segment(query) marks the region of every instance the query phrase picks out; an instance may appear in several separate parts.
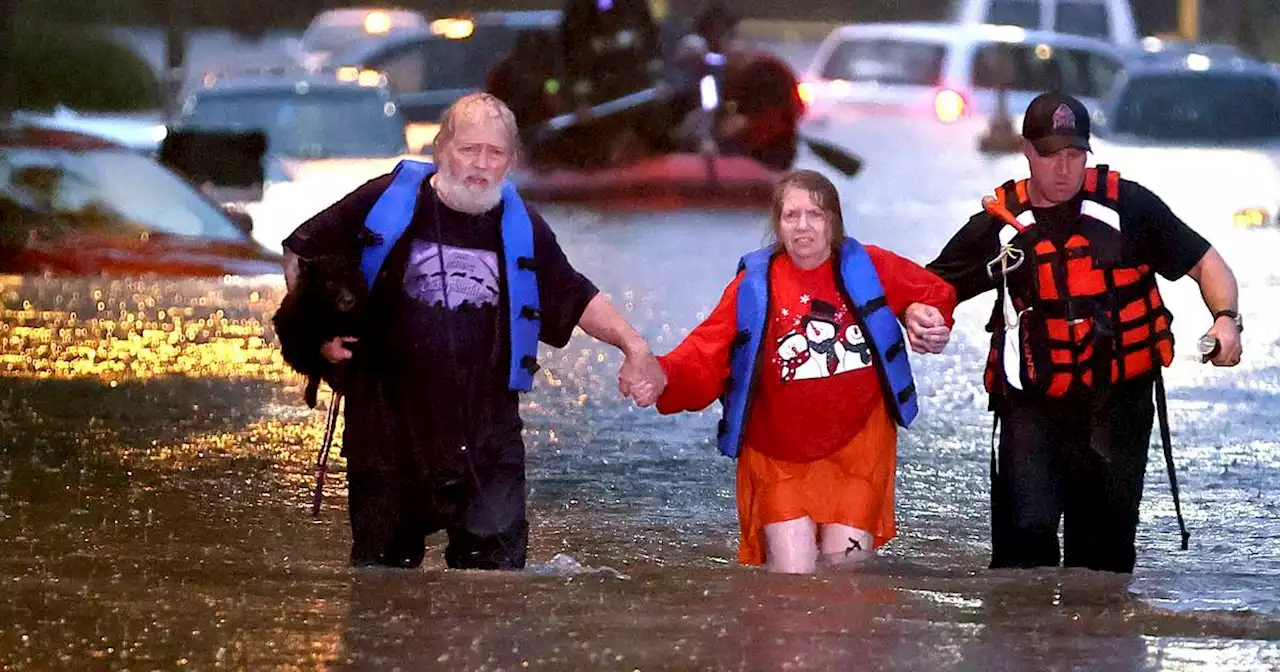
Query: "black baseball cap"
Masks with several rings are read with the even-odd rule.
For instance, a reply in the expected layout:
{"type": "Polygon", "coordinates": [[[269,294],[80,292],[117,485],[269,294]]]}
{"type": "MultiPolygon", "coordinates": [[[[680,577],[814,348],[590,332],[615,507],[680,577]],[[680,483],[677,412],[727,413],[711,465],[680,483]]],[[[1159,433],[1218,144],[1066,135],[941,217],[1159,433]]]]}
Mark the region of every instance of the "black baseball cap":
{"type": "Polygon", "coordinates": [[[1057,92],[1049,92],[1037,96],[1028,106],[1023,119],[1022,134],[1041,155],[1048,155],[1069,147],[1073,147],[1090,151],[1090,122],[1088,112],[1084,105],[1074,97],[1057,92]]]}

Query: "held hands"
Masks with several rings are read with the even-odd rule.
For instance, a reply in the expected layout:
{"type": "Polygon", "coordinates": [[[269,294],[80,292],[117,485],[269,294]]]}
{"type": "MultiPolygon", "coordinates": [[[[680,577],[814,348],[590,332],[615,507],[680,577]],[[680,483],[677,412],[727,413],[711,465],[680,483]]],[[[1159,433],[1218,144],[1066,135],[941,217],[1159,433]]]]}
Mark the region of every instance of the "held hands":
{"type": "Polygon", "coordinates": [[[624,362],[619,373],[619,390],[621,394],[634,400],[638,407],[648,407],[655,403],[666,387],[667,378],[657,359],[646,345],[638,348],[627,350],[624,362]]]}
{"type": "Polygon", "coordinates": [[[903,319],[907,332],[909,344],[914,352],[922,354],[936,354],[941,353],[948,343],[950,336],[950,330],[947,326],[943,315],[937,308],[920,303],[912,303],[905,310],[903,319]]]}

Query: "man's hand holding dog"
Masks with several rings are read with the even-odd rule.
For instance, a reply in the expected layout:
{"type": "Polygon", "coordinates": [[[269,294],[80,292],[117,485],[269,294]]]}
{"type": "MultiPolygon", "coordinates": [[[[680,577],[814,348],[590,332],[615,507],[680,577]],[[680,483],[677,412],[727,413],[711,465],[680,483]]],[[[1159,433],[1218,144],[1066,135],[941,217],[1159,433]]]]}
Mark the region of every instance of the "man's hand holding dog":
{"type": "Polygon", "coordinates": [[[353,354],[347,345],[358,341],[357,337],[336,337],[321,346],[321,354],[329,361],[336,364],[347,360],[351,358],[353,354]]]}

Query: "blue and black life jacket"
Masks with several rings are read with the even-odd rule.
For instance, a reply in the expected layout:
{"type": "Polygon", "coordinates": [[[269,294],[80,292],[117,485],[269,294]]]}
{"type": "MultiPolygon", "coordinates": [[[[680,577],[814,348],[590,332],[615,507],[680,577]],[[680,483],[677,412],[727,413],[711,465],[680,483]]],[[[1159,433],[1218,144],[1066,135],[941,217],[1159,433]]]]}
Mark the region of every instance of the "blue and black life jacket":
{"type": "MultiPolygon", "coordinates": [[[[525,205],[512,183],[506,181],[502,188],[503,212],[500,225],[503,250],[504,272],[501,277],[507,291],[508,305],[508,334],[511,353],[508,386],[513,391],[526,392],[531,389],[534,375],[538,369],[537,356],[541,317],[534,251],[532,223],[525,205]]],[[[423,182],[436,171],[433,164],[403,159],[396,167],[391,185],[384,191],[367,216],[365,226],[381,238],[380,243],[365,248],[362,256],[361,270],[369,287],[373,286],[388,255],[412,221],[423,182]]]]}
{"type": "MultiPolygon", "coordinates": [[[[852,238],[846,238],[837,259],[837,288],[851,307],[871,352],[888,408],[896,423],[907,428],[918,413],[917,399],[905,341],[898,319],[890,309],[873,262],[864,247],[852,238]]],[[[769,306],[769,267],[777,251],[775,247],[766,247],[747,254],[740,261],[739,272],[746,271],[738,289],[736,308],[737,333],[731,351],[731,372],[722,397],[723,417],[719,424],[717,443],[721,454],[735,458],[740,451],[747,412],[751,406],[763,343],[769,306]]]]}

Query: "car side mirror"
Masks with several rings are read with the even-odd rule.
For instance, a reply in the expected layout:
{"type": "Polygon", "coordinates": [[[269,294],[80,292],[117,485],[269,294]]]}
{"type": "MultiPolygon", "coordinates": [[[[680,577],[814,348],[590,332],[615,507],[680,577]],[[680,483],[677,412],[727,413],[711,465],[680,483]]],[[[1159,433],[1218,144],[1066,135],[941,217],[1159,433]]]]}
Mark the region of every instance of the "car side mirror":
{"type": "Polygon", "coordinates": [[[237,229],[241,231],[248,237],[252,235],[253,229],[253,220],[251,215],[247,212],[239,208],[224,205],[219,207],[225,215],[230,219],[237,229]]]}

